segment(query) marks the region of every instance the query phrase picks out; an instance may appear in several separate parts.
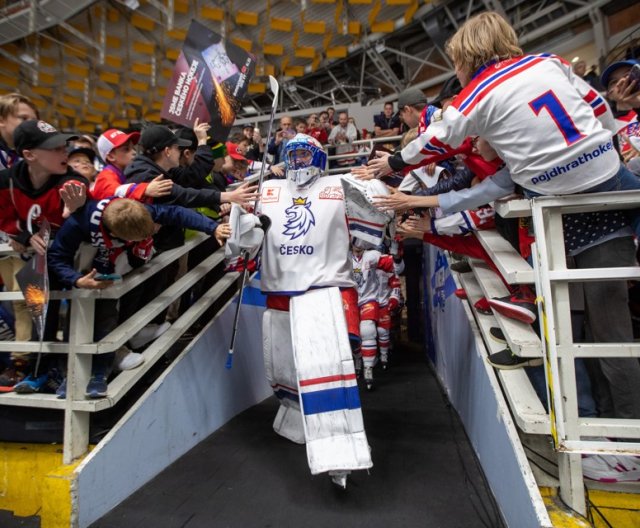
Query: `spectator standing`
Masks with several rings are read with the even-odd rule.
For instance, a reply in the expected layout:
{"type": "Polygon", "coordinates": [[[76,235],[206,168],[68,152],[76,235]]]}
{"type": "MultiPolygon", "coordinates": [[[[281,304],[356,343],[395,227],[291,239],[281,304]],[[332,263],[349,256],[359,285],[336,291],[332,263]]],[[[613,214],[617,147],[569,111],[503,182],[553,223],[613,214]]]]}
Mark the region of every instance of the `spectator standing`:
{"type": "Polygon", "coordinates": [[[293,119],[289,116],[282,116],[280,119],[280,125],[274,136],[270,141],[268,147],[268,153],[273,156],[273,165],[284,162],[284,150],[288,142],[295,134],[293,127],[293,119]]]}
{"type": "Polygon", "coordinates": [[[261,161],[263,156],[262,155],[264,148],[259,128],[256,126],[255,128],[250,125],[245,125],[242,130],[243,136],[245,137],[249,144],[248,148],[245,154],[246,158],[252,161],[261,161]]]}
{"type": "Polygon", "coordinates": [[[329,134],[330,134],[333,127],[333,125],[330,121],[328,112],[324,111],[319,114],[319,127],[323,129],[327,135],[327,139],[329,134]]]}
{"type": "Polygon", "coordinates": [[[596,72],[596,67],[594,66],[587,72],[586,62],[583,60],[579,60],[572,64],[574,65],[572,67],[574,73],[581,78],[586,82],[591,85],[594,89],[600,92],[604,91],[605,88],[601,83],[596,72]]]}
{"type": "Polygon", "coordinates": [[[393,102],[386,102],[382,112],[374,116],[374,133],[376,138],[396,136],[400,134],[400,126],[401,128],[400,116],[394,112],[393,102]]]}
{"type": "MultiPolygon", "coordinates": [[[[63,219],[85,202],[88,182],[68,166],[66,142],[78,136],[58,132],[52,125],[40,120],[26,120],[14,129],[13,142],[17,155],[24,158],[0,173],[0,230],[9,234],[11,247],[18,253],[36,252],[42,255],[46,252],[45,242],[38,233],[32,235],[27,228],[31,207],[37,204],[41,209],[41,218],[47,218],[54,232],[62,225],[63,219]]],[[[12,364],[0,377],[0,385],[7,387],[22,385],[21,392],[37,392],[46,383],[48,376],[35,379],[31,376],[22,379],[29,370],[29,354],[13,353],[11,357],[12,364]]],[[[54,340],[57,330],[59,301],[50,301],[45,328],[44,340],[54,340]]],[[[15,276],[26,262],[16,257],[12,270],[2,274],[12,291],[20,291],[15,276]]],[[[20,340],[31,340],[31,328],[20,328],[20,340]]],[[[51,281],[52,290],[56,288],[56,281],[51,281]]]]}
{"type": "Polygon", "coordinates": [[[336,126],[337,122],[335,118],[335,109],[332,107],[328,107],[326,111],[327,113],[327,117],[328,123],[332,126],[330,127],[336,126]]]}
{"type": "MultiPolygon", "coordinates": [[[[22,159],[14,148],[13,134],[16,128],[23,122],[28,120],[37,119],[38,114],[37,109],[30,99],[18,93],[13,93],[0,96],[0,171],[10,168],[22,159]]],[[[11,255],[4,258],[0,257],[0,277],[4,283],[6,290],[12,292],[20,290],[15,277],[16,273],[24,266],[24,260],[18,255],[11,255]]],[[[15,339],[19,341],[29,341],[32,333],[32,320],[24,301],[12,301],[15,321],[15,339]]],[[[15,367],[4,375],[0,374],[0,386],[10,387],[15,384],[17,373],[15,367]]],[[[3,229],[0,225],[0,242],[10,243],[3,229]]],[[[16,354],[12,357],[16,359],[21,356],[16,354]]],[[[20,375],[21,380],[24,376],[24,371],[20,375]]]]}
{"type": "MultiPolygon", "coordinates": [[[[358,152],[352,144],[357,139],[357,132],[354,126],[348,122],[348,113],[343,111],[339,115],[339,120],[337,125],[333,128],[329,137],[329,143],[336,147],[336,155],[348,154],[358,152]]],[[[352,166],[355,162],[355,158],[349,158],[345,159],[339,159],[335,162],[338,166],[347,167],[352,166]]]]}
{"type": "Polygon", "coordinates": [[[323,145],[326,145],[328,142],[328,134],[326,128],[321,124],[317,114],[313,113],[309,117],[307,121],[307,134],[315,139],[323,145]]]}
{"type": "MultiPolygon", "coordinates": [[[[606,89],[606,97],[612,105],[616,126],[618,147],[626,162],[635,156],[635,151],[630,143],[630,138],[640,138],[640,128],[638,124],[638,115],[640,109],[628,100],[623,97],[623,92],[628,84],[627,78],[632,67],[640,63],[632,59],[611,63],[605,70],[602,76],[602,82],[606,89]]],[[[637,85],[634,90],[640,89],[637,85]]]]}

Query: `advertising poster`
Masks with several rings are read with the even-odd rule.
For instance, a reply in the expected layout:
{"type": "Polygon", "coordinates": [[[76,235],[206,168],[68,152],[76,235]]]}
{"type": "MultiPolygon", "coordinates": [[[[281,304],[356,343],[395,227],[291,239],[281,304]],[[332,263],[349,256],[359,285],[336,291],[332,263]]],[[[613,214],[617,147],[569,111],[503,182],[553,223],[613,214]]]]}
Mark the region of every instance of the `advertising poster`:
{"type": "Polygon", "coordinates": [[[171,80],[167,88],[161,114],[163,118],[183,126],[192,127],[196,119],[208,122],[211,126],[210,135],[213,141],[222,143],[226,140],[254,72],[256,64],[255,57],[230,42],[223,40],[221,36],[194,20],[191,24],[181,52],[176,62],[171,80]]]}

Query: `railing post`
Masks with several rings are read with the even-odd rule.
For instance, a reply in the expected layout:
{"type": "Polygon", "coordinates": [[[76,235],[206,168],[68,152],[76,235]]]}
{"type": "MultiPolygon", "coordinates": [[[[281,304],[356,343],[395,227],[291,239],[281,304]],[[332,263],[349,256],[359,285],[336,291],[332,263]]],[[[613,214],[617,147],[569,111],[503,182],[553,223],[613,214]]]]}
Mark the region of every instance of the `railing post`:
{"type": "Polygon", "coordinates": [[[71,319],[67,373],[67,396],[65,409],[63,463],[68,465],[88,451],[90,412],[74,410],[74,402],[84,400],[85,389],[90,377],[93,356],[89,354],[81,354],[77,352],[77,345],[93,342],[95,299],[91,298],[79,298],[71,300],[70,315],[71,319]]]}
{"type": "Polygon", "coordinates": [[[557,361],[557,370],[550,368],[545,369],[547,377],[552,376],[552,380],[547,379],[548,387],[553,387],[553,391],[548,390],[549,400],[553,399],[555,406],[555,412],[551,419],[555,419],[557,427],[556,434],[558,454],[558,466],[561,497],[570,507],[581,514],[586,516],[586,505],[583,488],[584,487],[580,454],[572,454],[562,451],[563,444],[567,441],[579,440],[577,395],[575,373],[574,354],[558,353],[558,347],[568,348],[573,342],[569,289],[568,283],[549,282],[547,273],[551,270],[567,270],[564,237],[556,234],[563,233],[562,214],[557,209],[540,207],[535,200],[532,206],[532,214],[536,236],[536,254],[540,260],[534,267],[537,277],[537,295],[542,297],[544,304],[546,321],[541,321],[541,330],[546,333],[542,338],[547,340],[547,361],[557,361]],[[554,371],[559,376],[555,380],[554,371]]]}

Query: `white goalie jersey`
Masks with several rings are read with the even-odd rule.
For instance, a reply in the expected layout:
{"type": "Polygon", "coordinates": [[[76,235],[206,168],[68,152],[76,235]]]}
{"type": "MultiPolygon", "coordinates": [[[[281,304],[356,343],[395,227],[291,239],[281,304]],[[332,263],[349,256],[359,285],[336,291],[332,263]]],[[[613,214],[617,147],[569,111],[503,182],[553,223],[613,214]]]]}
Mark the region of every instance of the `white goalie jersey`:
{"type": "Polygon", "coordinates": [[[346,221],[343,190],[339,176],[323,176],[308,188],[296,189],[286,180],[270,180],[265,182],[261,190],[259,212],[268,216],[272,223],[265,236],[261,272],[261,288],[264,293],[295,295],[316,288],[335,286],[340,287],[355,287],[349,258],[349,234],[346,221]]]}

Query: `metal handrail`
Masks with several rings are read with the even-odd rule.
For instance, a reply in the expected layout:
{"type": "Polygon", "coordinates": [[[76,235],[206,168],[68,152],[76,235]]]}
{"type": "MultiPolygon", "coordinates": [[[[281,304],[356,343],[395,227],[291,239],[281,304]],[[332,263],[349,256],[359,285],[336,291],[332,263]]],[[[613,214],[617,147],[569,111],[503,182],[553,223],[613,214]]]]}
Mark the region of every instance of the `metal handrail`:
{"type": "Polygon", "coordinates": [[[536,197],[531,202],[533,223],[536,242],[532,248],[539,317],[544,322],[542,344],[546,366],[545,373],[551,421],[551,432],[559,458],[560,494],[573,510],[586,514],[586,506],[583,492],[581,454],[586,453],[597,454],[640,455],[640,442],[599,441],[582,437],[640,438],[640,420],[630,420],[595,418],[579,419],[574,360],[580,357],[640,357],[640,346],[634,343],[573,343],[569,295],[569,283],[578,280],[621,280],[638,277],[639,267],[567,269],[564,241],[562,215],[576,212],[629,209],[635,209],[640,200],[640,190],[560,196],[536,197]]]}
{"type": "MultiPolygon", "coordinates": [[[[76,290],[65,292],[52,292],[52,298],[63,298],[72,299],[70,314],[71,329],[69,343],[44,342],[42,351],[67,355],[67,398],[61,401],[51,394],[22,395],[7,393],[0,395],[0,405],[60,409],[65,411],[63,463],[70,463],[87,452],[89,436],[89,417],[91,413],[112,407],[123,398],[142,376],[147,373],[182,334],[219,298],[237,287],[238,272],[228,273],[222,278],[174,322],[169,330],[144,350],[145,363],[137,369],[122,372],[109,383],[107,398],[95,400],[85,400],[84,389],[89,380],[92,356],[115,351],[137,332],[223,261],[224,249],[220,249],[206,258],[203,262],[174,282],[160,295],[98,342],[93,342],[95,301],[101,299],[117,299],[146,280],[160,273],[170,264],[207,239],[207,235],[199,234],[180,247],[160,254],[143,267],[126,275],[123,281],[105,290],[76,290]]],[[[0,351],[35,352],[41,350],[38,342],[0,341],[0,351]]],[[[0,301],[24,298],[20,292],[0,293],[0,301]]]]}

